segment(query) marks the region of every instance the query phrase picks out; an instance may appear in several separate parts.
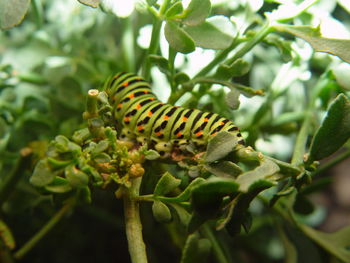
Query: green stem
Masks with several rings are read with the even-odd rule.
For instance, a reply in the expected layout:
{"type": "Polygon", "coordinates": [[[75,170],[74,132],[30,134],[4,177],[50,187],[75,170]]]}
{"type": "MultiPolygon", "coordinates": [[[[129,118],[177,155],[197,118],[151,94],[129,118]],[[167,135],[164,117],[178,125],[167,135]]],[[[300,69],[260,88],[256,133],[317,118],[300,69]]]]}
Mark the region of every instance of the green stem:
{"type": "Polygon", "coordinates": [[[122,20],[124,26],[124,30],[123,35],[121,42],[122,42],[122,47],[125,64],[126,71],[130,72],[134,72],[135,68],[134,57],[135,59],[134,48],[134,40],[132,22],[131,17],[127,17],[122,20]]]}
{"type": "Polygon", "coordinates": [[[227,258],[222,248],[217,239],[213,233],[212,229],[207,225],[209,224],[204,224],[201,229],[202,229],[204,236],[210,240],[212,247],[218,263],[228,263],[230,262],[227,258]]]}
{"type": "Polygon", "coordinates": [[[154,18],[152,33],[151,35],[151,39],[149,47],[145,57],[145,61],[142,74],[145,80],[150,80],[151,63],[149,59],[149,55],[154,54],[156,54],[159,45],[160,31],[162,23],[162,21],[157,17],[154,18]]]}
{"type": "Polygon", "coordinates": [[[239,43],[237,40],[238,39],[234,39],[232,43],[229,47],[224,50],[220,51],[208,65],[203,68],[196,74],[194,78],[196,78],[204,76],[210,72],[214,67],[218,65],[218,63],[224,60],[231,51],[235,48],[236,48],[239,43]]]}
{"type": "Polygon", "coordinates": [[[75,199],[71,199],[45,224],[27,243],[26,243],[14,254],[14,258],[18,260],[22,258],[50,231],[62,218],[65,214],[71,210],[75,203],[75,199]]]}
{"type": "Polygon", "coordinates": [[[311,122],[311,111],[307,110],[305,114],[306,114],[300,130],[297,136],[296,143],[295,141],[295,146],[291,162],[292,165],[297,165],[295,166],[302,164],[304,160],[305,149],[309,133],[309,129],[311,122]]]}
{"type": "Polygon", "coordinates": [[[321,166],[314,172],[310,175],[313,177],[317,175],[321,174],[332,167],[346,159],[350,156],[350,150],[349,150],[345,152],[340,154],[334,158],[332,159],[328,162],[321,166]]]}
{"type": "Polygon", "coordinates": [[[32,154],[32,150],[29,148],[23,148],[20,152],[20,156],[15,166],[15,168],[5,179],[1,185],[0,183],[0,208],[2,205],[7,199],[9,195],[13,190],[15,186],[22,176],[24,172],[28,167],[30,164],[32,154]]]}
{"type": "MultiPolygon", "coordinates": [[[[150,79],[151,63],[149,59],[148,58],[149,55],[156,54],[159,46],[160,31],[162,24],[163,21],[161,19],[167,8],[170,3],[170,0],[164,0],[164,1],[160,9],[159,14],[154,17],[153,27],[152,32],[150,44],[147,52],[145,57],[145,61],[142,73],[144,79],[148,81],[150,79]]],[[[154,11],[150,13],[154,14],[154,11]]]]}
{"type": "Polygon", "coordinates": [[[131,187],[129,191],[125,193],[124,198],[124,209],[126,229],[126,233],[128,242],[128,246],[131,259],[132,263],[147,263],[147,259],[146,248],[143,240],[142,233],[142,225],[140,217],[139,207],[139,203],[135,198],[139,196],[139,191],[142,179],[141,177],[133,179],[131,187]]]}
{"type": "Polygon", "coordinates": [[[254,37],[249,41],[240,49],[235,53],[233,57],[230,58],[225,61],[225,64],[230,65],[232,65],[237,59],[242,57],[248,52],[258,43],[263,40],[266,36],[274,30],[273,27],[271,27],[269,22],[266,22],[259,32],[258,31],[254,37]]]}

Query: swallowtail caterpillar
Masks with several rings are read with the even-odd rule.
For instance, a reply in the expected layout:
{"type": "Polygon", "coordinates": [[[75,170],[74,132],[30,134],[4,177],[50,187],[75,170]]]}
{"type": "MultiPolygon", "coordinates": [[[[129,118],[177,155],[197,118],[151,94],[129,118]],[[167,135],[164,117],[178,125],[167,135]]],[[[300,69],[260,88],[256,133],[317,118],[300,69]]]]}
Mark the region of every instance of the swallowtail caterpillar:
{"type": "Polygon", "coordinates": [[[169,156],[169,153],[177,150],[181,152],[185,151],[186,147],[191,144],[198,148],[205,148],[209,141],[220,131],[226,131],[237,137],[238,146],[244,145],[244,141],[237,126],[231,121],[214,113],[206,112],[196,109],[189,109],[160,102],[151,91],[150,84],[140,77],[131,73],[122,72],[109,79],[105,86],[105,91],[108,95],[113,111],[114,119],[118,127],[122,127],[119,138],[123,139],[136,140],[142,144],[146,143],[156,150],[163,157],[169,156]]]}

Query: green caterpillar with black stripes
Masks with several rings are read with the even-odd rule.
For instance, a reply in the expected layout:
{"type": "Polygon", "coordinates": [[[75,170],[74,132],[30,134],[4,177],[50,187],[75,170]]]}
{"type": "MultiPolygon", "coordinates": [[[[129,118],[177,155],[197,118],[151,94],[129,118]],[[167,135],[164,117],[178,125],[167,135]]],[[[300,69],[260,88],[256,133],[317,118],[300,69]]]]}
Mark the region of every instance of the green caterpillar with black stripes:
{"type": "Polygon", "coordinates": [[[143,144],[147,143],[150,147],[155,149],[163,157],[169,156],[170,153],[175,151],[184,152],[187,146],[191,144],[200,149],[206,147],[208,141],[221,131],[226,131],[236,136],[239,145],[244,145],[244,141],[237,126],[231,121],[214,113],[204,112],[197,109],[187,109],[182,107],[161,103],[151,91],[150,84],[140,77],[134,74],[122,72],[109,79],[105,85],[105,90],[113,109],[113,116],[117,126],[122,128],[119,132],[119,139],[135,140],[143,144]]]}

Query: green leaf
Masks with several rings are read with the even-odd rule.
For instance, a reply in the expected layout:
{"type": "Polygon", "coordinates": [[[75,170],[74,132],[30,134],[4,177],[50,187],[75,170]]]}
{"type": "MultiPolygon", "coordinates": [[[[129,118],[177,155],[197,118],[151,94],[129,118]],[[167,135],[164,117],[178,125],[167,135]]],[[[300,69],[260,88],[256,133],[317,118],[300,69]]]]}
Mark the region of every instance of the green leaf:
{"type": "Polygon", "coordinates": [[[243,172],[241,168],[236,164],[232,162],[228,161],[219,161],[219,162],[206,165],[205,166],[206,169],[213,174],[219,177],[235,178],[236,177],[243,172]]]}
{"type": "Polygon", "coordinates": [[[235,146],[236,146],[238,141],[236,136],[228,132],[224,131],[220,132],[210,140],[208,144],[205,158],[205,162],[209,163],[212,162],[216,161],[223,158],[233,151],[235,146]]]}
{"type": "Polygon", "coordinates": [[[25,15],[26,14],[30,4],[30,0],[0,0],[0,28],[3,29],[8,29],[17,25],[21,23],[25,15]]]}
{"type": "Polygon", "coordinates": [[[226,103],[231,109],[235,110],[239,108],[240,103],[239,99],[240,93],[238,90],[234,89],[233,88],[226,96],[226,103]]]}
{"type": "Polygon", "coordinates": [[[260,164],[258,167],[251,171],[246,172],[242,174],[236,179],[237,183],[239,183],[239,190],[242,192],[248,192],[258,187],[258,188],[264,186],[269,187],[275,184],[276,183],[273,177],[273,175],[277,173],[280,169],[276,163],[268,159],[264,159],[260,164]]]}
{"type": "Polygon", "coordinates": [[[156,200],[153,202],[152,209],[153,215],[155,219],[159,222],[164,223],[169,222],[171,219],[171,213],[169,208],[163,202],[156,200]]]}
{"type": "Polygon", "coordinates": [[[194,210],[196,214],[200,215],[203,219],[207,219],[215,217],[221,209],[222,204],[224,196],[233,196],[237,194],[239,186],[235,180],[227,178],[212,177],[205,182],[195,186],[192,191],[191,199],[191,203],[194,210]]]}
{"type": "Polygon", "coordinates": [[[45,186],[44,189],[50,192],[55,193],[66,193],[72,190],[72,188],[70,184],[67,179],[60,177],[56,176],[52,183],[48,185],[45,186]]]}
{"type": "Polygon", "coordinates": [[[103,141],[99,141],[96,146],[92,149],[91,153],[92,155],[96,155],[102,153],[107,150],[110,145],[110,144],[109,140],[101,140],[103,141]]]}
{"type": "Polygon", "coordinates": [[[191,182],[181,194],[175,197],[168,197],[169,200],[176,202],[183,202],[187,201],[190,197],[192,191],[194,187],[202,183],[206,182],[206,180],[202,178],[197,178],[191,182]]]}
{"type": "Polygon", "coordinates": [[[179,85],[187,82],[191,79],[190,78],[186,73],[182,72],[179,72],[174,75],[174,80],[177,85],[179,85]]]}
{"type": "Polygon", "coordinates": [[[264,43],[265,42],[270,45],[272,45],[276,47],[280,53],[282,57],[283,62],[287,63],[288,62],[292,60],[292,48],[291,46],[292,42],[286,40],[279,37],[275,35],[270,35],[264,39],[264,43]]]}
{"type": "Polygon", "coordinates": [[[153,150],[148,150],[143,154],[145,154],[145,158],[148,160],[155,160],[159,158],[160,156],[160,155],[157,151],[153,150]]]}
{"type": "Polygon", "coordinates": [[[181,223],[185,226],[187,226],[190,220],[190,215],[185,208],[175,203],[169,203],[170,206],[173,207],[177,214],[181,223]]]}
{"type": "Polygon", "coordinates": [[[6,224],[5,222],[0,219],[0,238],[1,240],[6,246],[8,248],[11,250],[15,248],[16,245],[15,240],[10,229],[6,224]]]}
{"type": "Polygon", "coordinates": [[[297,263],[298,261],[298,253],[296,248],[292,241],[290,240],[284,230],[280,224],[277,224],[277,229],[280,239],[281,240],[285,250],[285,263],[297,263]]]}
{"type": "Polygon", "coordinates": [[[107,163],[111,161],[111,157],[107,154],[102,152],[103,153],[101,153],[94,155],[92,159],[96,162],[99,163],[107,163]]]}
{"type": "Polygon", "coordinates": [[[196,26],[188,26],[184,27],[184,29],[192,38],[195,42],[196,46],[209,49],[223,49],[227,48],[232,44],[233,38],[229,35],[223,32],[219,29],[210,23],[209,22],[205,22],[201,24],[196,26]]]}
{"type": "Polygon", "coordinates": [[[187,54],[193,52],[195,49],[195,44],[192,38],[181,28],[175,23],[170,21],[168,21],[165,26],[165,36],[170,46],[175,50],[181,53],[187,54]]]}
{"type": "Polygon", "coordinates": [[[282,32],[286,32],[303,39],[309,43],[313,48],[317,52],[323,52],[331,54],[337,56],[350,64],[350,39],[342,39],[326,38],[322,37],[320,33],[319,28],[313,28],[309,26],[293,26],[281,25],[277,25],[273,27],[278,31],[282,32]]]}
{"type": "Polygon", "coordinates": [[[79,188],[77,192],[77,199],[80,203],[85,204],[91,204],[91,192],[89,187],[88,186],[84,186],[86,187],[79,188]]]}
{"type": "Polygon", "coordinates": [[[77,144],[81,144],[91,136],[90,132],[88,128],[85,128],[75,131],[72,137],[73,141],[77,143],[77,144]]]}
{"type": "Polygon", "coordinates": [[[326,116],[320,127],[317,131],[312,141],[310,148],[310,154],[308,162],[312,163],[311,162],[315,160],[320,160],[330,155],[336,151],[349,139],[350,135],[350,103],[348,99],[344,94],[339,94],[330,106],[326,116]]]}
{"type": "Polygon", "coordinates": [[[184,247],[182,253],[182,255],[180,263],[187,263],[200,262],[204,262],[202,263],[208,262],[210,252],[212,247],[210,241],[207,239],[200,239],[198,234],[196,233],[188,236],[184,247]]]}
{"type": "Polygon", "coordinates": [[[53,181],[55,177],[55,173],[52,171],[51,170],[47,160],[45,158],[44,160],[40,160],[37,164],[32,175],[30,179],[30,183],[37,187],[42,187],[49,184],[53,181]]]}
{"type": "Polygon", "coordinates": [[[146,0],[146,1],[150,7],[151,6],[152,6],[156,4],[158,0],[146,0]]]}
{"type": "Polygon", "coordinates": [[[325,233],[314,229],[308,226],[303,224],[299,224],[298,226],[305,234],[319,245],[340,260],[345,262],[349,262],[350,256],[350,249],[349,251],[350,243],[350,226],[346,227],[334,233],[325,233]]]}
{"type": "Polygon", "coordinates": [[[161,56],[155,55],[150,55],[149,58],[150,62],[156,65],[162,73],[167,74],[169,74],[169,65],[168,60],[161,56]]]}
{"type": "Polygon", "coordinates": [[[211,8],[211,5],[210,0],[192,0],[181,16],[182,18],[182,23],[187,24],[185,25],[193,26],[198,25],[204,22],[207,17],[209,16],[211,8]]]}
{"type": "Polygon", "coordinates": [[[217,71],[216,76],[223,79],[229,79],[233,77],[238,77],[244,75],[248,73],[250,69],[250,64],[246,61],[241,58],[239,58],[231,65],[226,65],[224,64],[220,65],[217,71]]]}
{"type": "Polygon", "coordinates": [[[96,8],[99,6],[100,0],[78,0],[79,2],[83,4],[91,7],[96,8]]]}
{"type": "Polygon", "coordinates": [[[83,172],[78,169],[73,165],[66,167],[65,172],[65,176],[68,181],[73,188],[79,188],[87,186],[89,179],[87,175],[83,172]]]}
{"type": "Polygon", "coordinates": [[[180,0],[179,2],[177,2],[169,8],[165,14],[165,17],[168,19],[170,19],[179,14],[183,11],[183,6],[180,0]]]}
{"type": "Polygon", "coordinates": [[[170,174],[171,173],[166,172],[159,180],[155,188],[154,192],[154,196],[163,196],[170,192],[180,185],[181,181],[180,179],[177,179],[170,174]]]}

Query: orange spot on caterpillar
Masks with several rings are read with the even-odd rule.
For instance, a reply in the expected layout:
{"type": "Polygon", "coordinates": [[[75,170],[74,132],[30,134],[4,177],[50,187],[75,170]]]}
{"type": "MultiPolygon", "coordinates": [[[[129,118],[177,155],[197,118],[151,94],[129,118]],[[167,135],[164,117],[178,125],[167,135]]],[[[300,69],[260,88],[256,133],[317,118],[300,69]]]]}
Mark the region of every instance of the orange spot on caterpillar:
{"type": "Polygon", "coordinates": [[[129,84],[129,82],[126,82],[122,84],[124,85],[122,86],[127,87],[129,84]]]}
{"type": "Polygon", "coordinates": [[[181,137],[182,135],[181,131],[180,133],[179,131],[176,135],[176,137],[181,137]]]}
{"type": "Polygon", "coordinates": [[[166,114],[164,117],[164,120],[168,120],[169,118],[168,114],[167,116],[166,114]]]}
{"type": "Polygon", "coordinates": [[[194,135],[198,137],[200,136],[204,133],[201,131],[198,132],[194,135]]]}
{"type": "Polygon", "coordinates": [[[142,107],[141,104],[138,104],[136,107],[136,109],[140,109],[142,107]]]}
{"type": "Polygon", "coordinates": [[[130,122],[130,117],[125,117],[124,120],[124,122],[130,122]]]}
{"type": "Polygon", "coordinates": [[[203,118],[205,119],[202,121],[207,122],[210,120],[208,118],[203,118]]]}
{"type": "Polygon", "coordinates": [[[151,101],[155,100],[155,98],[151,97],[153,98],[150,98],[151,101]]]}
{"type": "Polygon", "coordinates": [[[148,116],[152,116],[153,114],[150,110],[148,113],[148,116]]]}
{"type": "Polygon", "coordinates": [[[134,94],[132,94],[128,97],[131,99],[134,98],[134,94]]]}
{"type": "Polygon", "coordinates": [[[224,125],[225,123],[224,122],[220,122],[220,125],[224,125]]]}
{"type": "Polygon", "coordinates": [[[183,117],[182,119],[185,123],[188,119],[187,117],[183,117]]]}
{"type": "Polygon", "coordinates": [[[217,134],[216,131],[213,135],[212,133],[211,136],[215,136],[217,134]]]}
{"type": "Polygon", "coordinates": [[[140,131],[144,129],[145,128],[141,125],[139,126],[137,126],[138,131],[140,131]]]}
{"type": "Polygon", "coordinates": [[[146,91],[145,89],[144,94],[146,94],[150,93],[147,89],[146,91]]]}
{"type": "Polygon", "coordinates": [[[117,108],[121,109],[119,108],[122,108],[122,104],[119,104],[118,103],[117,108]]]}
{"type": "Polygon", "coordinates": [[[161,132],[157,132],[155,133],[157,137],[159,137],[163,134],[161,132]]]}

